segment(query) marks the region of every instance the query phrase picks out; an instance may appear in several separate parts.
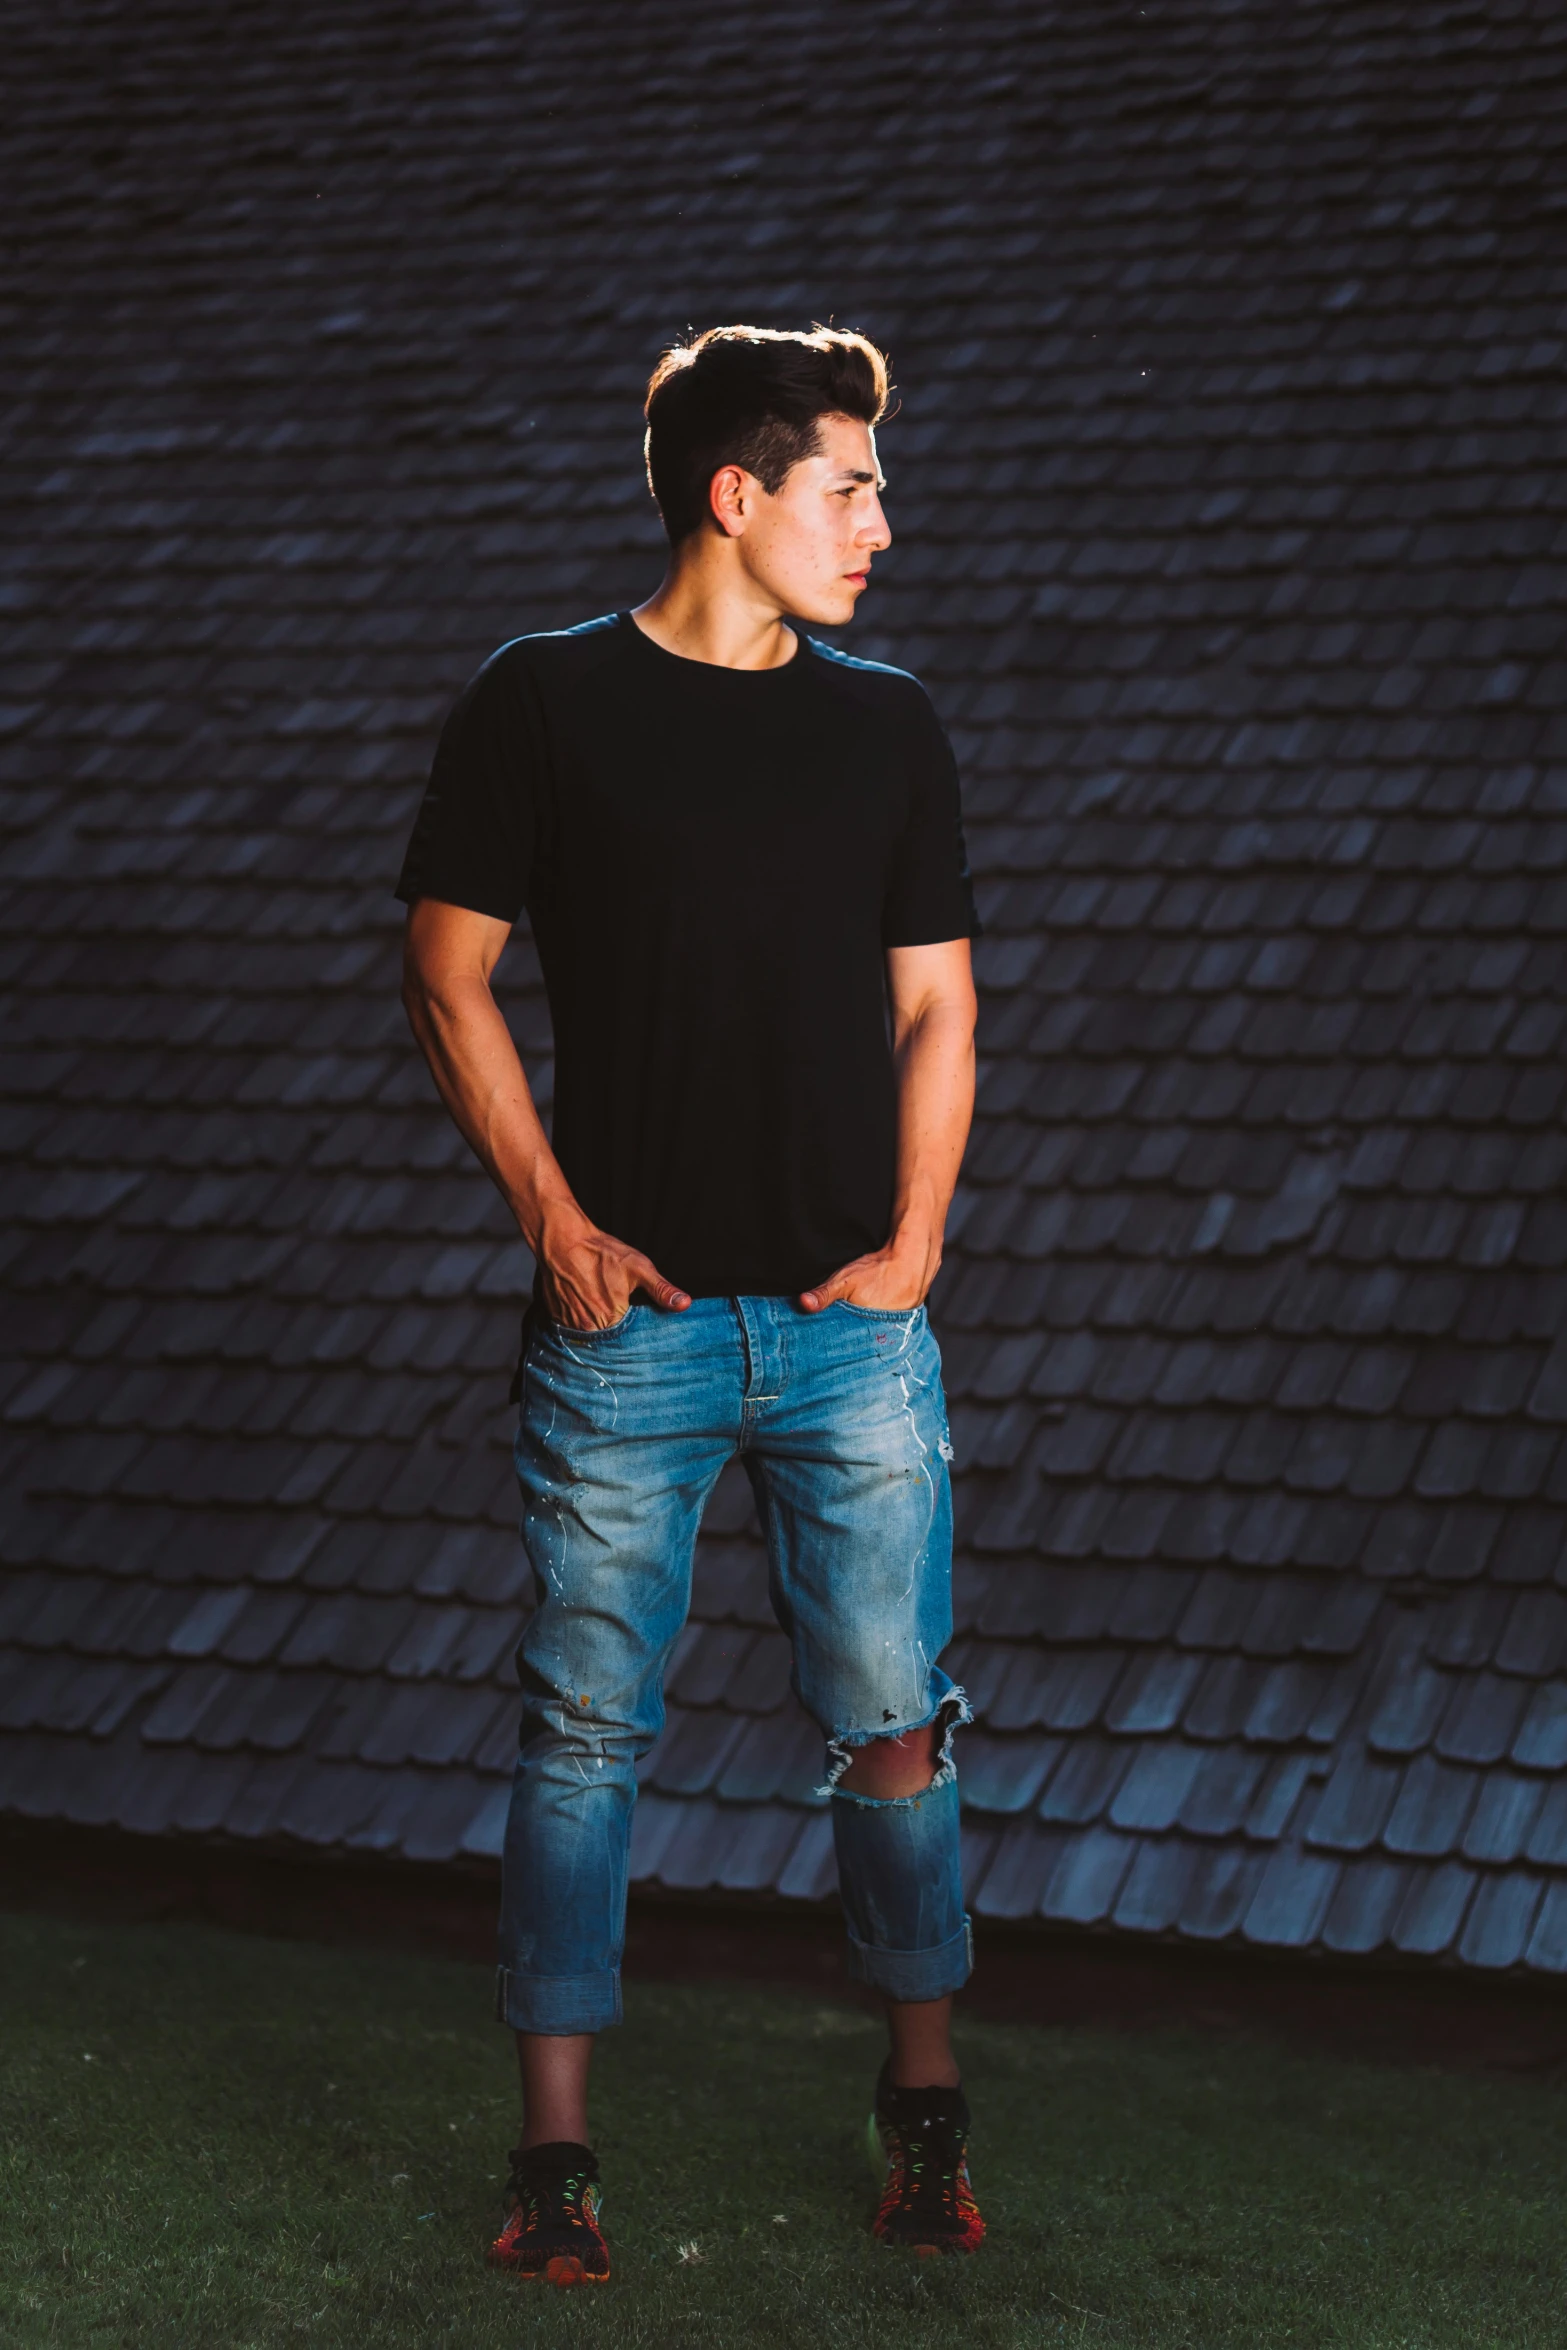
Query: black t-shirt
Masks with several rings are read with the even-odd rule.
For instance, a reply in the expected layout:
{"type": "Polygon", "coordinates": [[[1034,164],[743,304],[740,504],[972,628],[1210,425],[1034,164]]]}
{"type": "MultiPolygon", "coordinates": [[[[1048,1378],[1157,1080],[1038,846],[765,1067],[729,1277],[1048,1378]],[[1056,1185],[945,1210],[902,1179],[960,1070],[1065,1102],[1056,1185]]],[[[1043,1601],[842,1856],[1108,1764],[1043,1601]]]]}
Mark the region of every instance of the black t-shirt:
{"type": "Polygon", "coordinates": [[[976,930],[953,757],[923,688],[907,673],[854,659],[800,635],[795,658],[772,671],[738,671],[669,654],[622,612],[562,633],[518,638],[494,654],[463,693],[444,729],[396,891],[405,901],[427,896],[510,922],[528,910],[549,995],[557,1057],[552,1144],[580,1205],[600,1227],[646,1252],[663,1274],[695,1295],[795,1294],[889,1237],[895,1143],[895,1094],[886,1013],[884,949],[970,937],[976,930]]]}

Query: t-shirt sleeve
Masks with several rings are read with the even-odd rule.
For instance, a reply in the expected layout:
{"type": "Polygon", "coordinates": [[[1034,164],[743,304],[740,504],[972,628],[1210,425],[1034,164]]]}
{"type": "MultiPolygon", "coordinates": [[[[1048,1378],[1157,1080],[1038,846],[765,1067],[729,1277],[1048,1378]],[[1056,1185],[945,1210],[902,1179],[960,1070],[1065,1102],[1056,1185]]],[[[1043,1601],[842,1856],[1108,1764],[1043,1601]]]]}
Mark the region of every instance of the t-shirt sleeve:
{"type": "Polygon", "coordinates": [[[906,823],[893,855],[883,907],[882,942],[885,948],[939,943],[980,934],[963,830],[956,762],[944,732],[922,688],[911,716],[908,753],[909,796],[906,823]]]}
{"type": "Polygon", "coordinates": [[[504,649],[481,668],[460,697],[442,729],[427,788],[414,825],[394,894],[406,902],[431,897],[513,924],[526,901],[537,852],[543,790],[543,745],[531,681],[520,663],[504,649]]]}

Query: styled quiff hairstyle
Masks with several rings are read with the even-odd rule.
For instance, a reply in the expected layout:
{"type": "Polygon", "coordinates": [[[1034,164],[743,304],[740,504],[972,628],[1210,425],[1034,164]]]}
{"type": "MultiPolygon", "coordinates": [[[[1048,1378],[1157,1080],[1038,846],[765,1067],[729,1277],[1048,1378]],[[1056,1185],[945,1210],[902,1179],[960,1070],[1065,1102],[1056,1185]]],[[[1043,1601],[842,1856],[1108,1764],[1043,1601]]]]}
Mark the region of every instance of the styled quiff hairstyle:
{"type": "Polygon", "coordinates": [[[713,328],[662,353],[647,389],[645,452],[649,482],[671,543],[677,545],[711,518],[710,487],[714,472],[731,463],[752,474],[770,495],[776,495],[793,465],[820,452],[820,418],[841,413],[874,427],[886,412],[889,384],[886,357],[862,334],[817,326],[808,333],[738,325],[713,328]]]}

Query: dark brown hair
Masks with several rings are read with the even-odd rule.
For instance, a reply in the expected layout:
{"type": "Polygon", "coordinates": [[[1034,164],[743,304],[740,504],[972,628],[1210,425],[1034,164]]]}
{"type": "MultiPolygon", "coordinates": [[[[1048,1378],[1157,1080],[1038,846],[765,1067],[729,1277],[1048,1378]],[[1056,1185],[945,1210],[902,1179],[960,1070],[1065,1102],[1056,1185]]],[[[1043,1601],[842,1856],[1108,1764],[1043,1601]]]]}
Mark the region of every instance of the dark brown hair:
{"type": "Polygon", "coordinates": [[[866,338],[856,333],[818,326],[808,333],[736,325],[711,329],[663,352],[650,380],[645,403],[647,477],[672,544],[678,544],[709,519],[711,478],[721,467],[734,463],[755,476],[770,495],[776,495],[793,465],[820,451],[819,419],[841,413],[874,426],[886,412],[889,388],[886,357],[866,338]]]}

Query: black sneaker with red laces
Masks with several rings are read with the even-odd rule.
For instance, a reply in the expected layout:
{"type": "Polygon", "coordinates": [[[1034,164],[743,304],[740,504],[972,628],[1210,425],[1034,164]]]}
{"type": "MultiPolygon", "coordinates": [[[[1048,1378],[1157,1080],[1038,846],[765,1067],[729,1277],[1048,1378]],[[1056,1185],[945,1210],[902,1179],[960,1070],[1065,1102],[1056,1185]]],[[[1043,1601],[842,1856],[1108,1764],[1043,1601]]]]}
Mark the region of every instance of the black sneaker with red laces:
{"type": "Polygon", "coordinates": [[[587,2146],[569,2142],[554,2142],[512,2151],[507,2193],[508,2217],[488,2256],[490,2261],[526,2279],[540,2278],[559,2287],[608,2280],[610,2269],[608,2250],[597,2222],[601,2196],[597,2158],[587,2146]]]}
{"type": "Polygon", "coordinates": [[[905,2088],[892,2085],[885,2064],[878,2082],[870,2133],[872,2157],[885,2166],[882,2199],[871,2230],[880,2241],[925,2255],[974,2253],[982,2243],[986,2230],[971,2189],[966,2158],[971,2115],[961,2088],[905,2088]]]}

